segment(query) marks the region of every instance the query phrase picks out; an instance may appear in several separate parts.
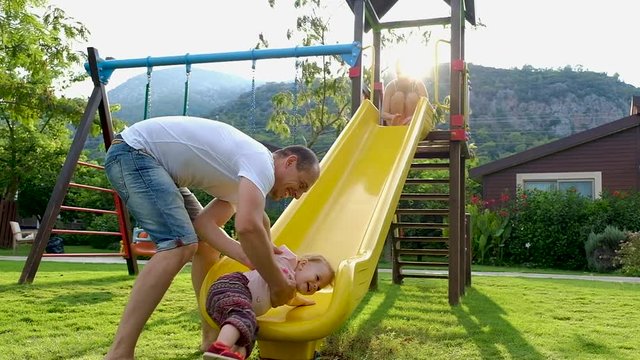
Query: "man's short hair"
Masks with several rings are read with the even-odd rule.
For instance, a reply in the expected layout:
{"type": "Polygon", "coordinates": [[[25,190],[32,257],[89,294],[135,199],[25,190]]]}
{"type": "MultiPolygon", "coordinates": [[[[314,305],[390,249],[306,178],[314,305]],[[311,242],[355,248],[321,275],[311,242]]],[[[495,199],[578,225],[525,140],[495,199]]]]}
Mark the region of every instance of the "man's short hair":
{"type": "Polygon", "coordinates": [[[280,157],[286,157],[292,155],[296,155],[298,159],[296,167],[298,171],[306,171],[318,166],[319,161],[315,153],[307,147],[299,145],[292,145],[278,150],[273,153],[280,157]]]}

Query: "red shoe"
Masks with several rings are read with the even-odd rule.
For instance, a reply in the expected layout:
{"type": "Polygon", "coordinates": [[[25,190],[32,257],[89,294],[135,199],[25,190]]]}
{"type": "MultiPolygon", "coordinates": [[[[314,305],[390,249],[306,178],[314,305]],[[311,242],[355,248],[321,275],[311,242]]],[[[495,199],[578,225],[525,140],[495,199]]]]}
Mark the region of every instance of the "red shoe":
{"type": "Polygon", "coordinates": [[[204,360],[213,360],[217,359],[230,360],[245,360],[244,356],[238,353],[231,351],[228,346],[218,341],[217,341],[211,345],[204,354],[203,357],[204,360]]]}

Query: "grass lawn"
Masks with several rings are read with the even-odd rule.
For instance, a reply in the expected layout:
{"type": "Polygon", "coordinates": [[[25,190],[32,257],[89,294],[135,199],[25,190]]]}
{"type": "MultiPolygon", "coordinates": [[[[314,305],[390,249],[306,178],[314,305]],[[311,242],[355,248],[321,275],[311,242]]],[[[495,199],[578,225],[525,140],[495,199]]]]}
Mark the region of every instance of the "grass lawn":
{"type": "MultiPolygon", "coordinates": [[[[391,285],[390,274],[380,275],[379,289],[368,294],[347,323],[327,339],[321,354],[321,359],[385,359],[637,359],[640,352],[640,285],[589,281],[515,278],[474,277],[472,286],[457,307],[450,307],[447,302],[447,282],[442,280],[406,279],[403,286],[391,285]]],[[[101,359],[109,346],[133,281],[123,265],[43,262],[33,285],[16,285],[23,263],[16,261],[0,261],[0,343],[2,347],[0,359],[101,359]]],[[[138,359],[202,359],[198,351],[199,333],[198,315],[187,268],[177,276],[163,301],[148,323],[140,339],[137,353],[138,359]]]]}

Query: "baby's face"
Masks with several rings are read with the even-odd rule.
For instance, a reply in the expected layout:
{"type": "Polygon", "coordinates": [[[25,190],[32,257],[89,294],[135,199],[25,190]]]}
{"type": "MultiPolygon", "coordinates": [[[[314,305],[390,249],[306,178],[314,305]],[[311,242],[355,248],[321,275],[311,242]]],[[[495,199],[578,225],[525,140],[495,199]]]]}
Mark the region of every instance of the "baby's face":
{"type": "Polygon", "coordinates": [[[331,283],[332,277],[330,269],[323,263],[313,261],[313,262],[303,259],[298,264],[295,275],[297,291],[301,294],[306,295],[312,294],[331,283]]]}

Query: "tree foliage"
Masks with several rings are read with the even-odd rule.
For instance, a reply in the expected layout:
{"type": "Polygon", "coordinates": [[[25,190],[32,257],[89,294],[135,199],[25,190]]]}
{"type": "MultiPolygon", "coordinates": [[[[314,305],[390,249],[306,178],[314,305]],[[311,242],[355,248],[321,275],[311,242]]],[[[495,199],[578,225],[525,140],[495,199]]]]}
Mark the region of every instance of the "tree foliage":
{"type": "Polygon", "coordinates": [[[83,100],[58,98],[55,93],[83,77],[72,69],[72,65],[82,60],[82,56],[71,49],[73,41],[86,39],[88,32],[84,26],[67,17],[61,9],[49,6],[42,0],[0,0],[0,187],[3,198],[12,200],[20,193],[30,191],[33,195],[41,189],[44,193],[46,188],[50,190],[60,169],[69,145],[70,124],[80,118],[84,104],[83,100]]]}
{"type": "MultiPolygon", "coordinates": [[[[328,136],[333,137],[343,129],[349,118],[351,109],[350,104],[349,80],[346,76],[346,67],[340,66],[343,62],[335,56],[321,56],[323,57],[301,59],[296,61],[296,77],[294,89],[276,94],[272,99],[273,111],[267,123],[267,129],[294,143],[301,143],[315,150],[327,150],[314,148],[321,142],[322,138],[328,136]]],[[[301,46],[320,45],[325,45],[330,24],[330,19],[322,18],[320,14],[325,7],[321,0],[299,0],[294,2],[294,8],[303,10],[297,18],[295,28],[287,30],[287,39],[295,39],[301,46]]],[[[269,46],[265,38],[261,33],[259,46],[269,46]]],[[[275,1],[269,0],[270,6],[275,6],[275,1]]]]}

